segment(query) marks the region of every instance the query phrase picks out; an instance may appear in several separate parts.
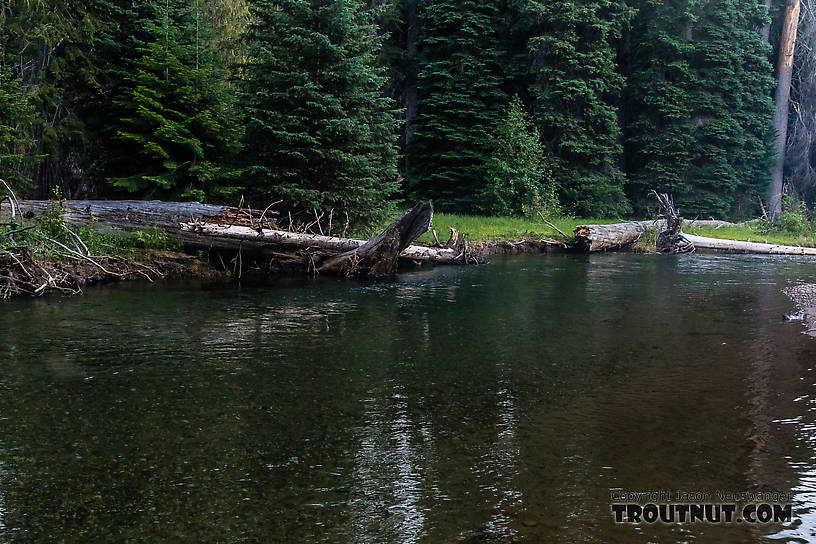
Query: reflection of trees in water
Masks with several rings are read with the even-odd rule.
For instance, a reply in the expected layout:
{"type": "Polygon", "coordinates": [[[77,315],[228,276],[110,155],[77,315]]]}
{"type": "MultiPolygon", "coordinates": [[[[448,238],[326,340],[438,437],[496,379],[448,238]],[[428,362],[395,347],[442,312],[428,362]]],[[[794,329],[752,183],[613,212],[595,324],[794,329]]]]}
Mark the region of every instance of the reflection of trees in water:
{"type": "Polygon", "coordinates": [[[8,455],[1,441],[0,444],[0,536],[6,528],[4,521],[6,510],[6,486],[9,479],[9,475],[6,468],[8,455]]]}
{"type": "Polygon", "coordinates": [[[419,542],[424,533],[426,518],[422,502],[423,494],[434,487],[432,456],[433,446],[426,422],[414,423],[409,416],[406,397],[398,392],[400,388],[395,385],[390,391],[392,395],[383,397],[373,390],[366,401],[365,422],[358,430],[360,447],[355,456],[354,483],[349,497],[350,533],[355,542],[372,542],[399,541],[407,544],[419,542]],[[419,449],[413,444],[420,440],[419,449]]]}
{"type": "Polygon", "coordinates": [[[496,394],[496,407],[498,419],[496,426],[497,433],[495,440],[484,456],[480,467],[473,467],[487,480],[479,486],[483,492],[494,495],[494,503],[492,516],[485,524],[485,532],[493,538],[509,539],[517,534],[514,524],[519,510],[523,503],[523,495],[519,488],[518,480],[520,471],[519,463],[520,449],[517,433],[518,425],[518,415],[514,395],[508,388],[512,385],[501,379],[496,394]]]}

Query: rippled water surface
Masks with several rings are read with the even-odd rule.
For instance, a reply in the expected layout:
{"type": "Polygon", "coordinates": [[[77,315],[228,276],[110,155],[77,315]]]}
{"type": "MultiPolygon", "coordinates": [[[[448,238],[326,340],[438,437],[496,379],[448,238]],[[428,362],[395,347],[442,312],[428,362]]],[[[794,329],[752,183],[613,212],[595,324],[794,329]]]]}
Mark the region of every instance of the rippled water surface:
{"type": "Polygon", "coordinates": [[[816,282],[816,260],[744,256],[565,255],[506,259],[481,267],[437,268],[404,274],[389,282],[281,280],[262,286],[185,284],[131,284],[92,289],[84,298],[20,300],[0,305],[0,542],[306,542],[369,543],[526,542],[702,542],[815,541],[816,535],[816,340],[801,333],[803,326],[780,319],[794,307],[780,290],[798,280],[816,282]],[[794,494],[794,521],[783,525],[615,525],[610,510],[610,491],[780,491],[794,494]]]}

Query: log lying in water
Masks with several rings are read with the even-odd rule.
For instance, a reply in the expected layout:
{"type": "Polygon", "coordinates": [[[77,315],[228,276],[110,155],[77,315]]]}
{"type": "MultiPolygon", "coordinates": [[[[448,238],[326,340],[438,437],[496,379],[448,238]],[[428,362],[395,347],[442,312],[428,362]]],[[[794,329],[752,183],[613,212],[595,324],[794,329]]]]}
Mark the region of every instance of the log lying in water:
{"type": "Polygon", "coordinates": [[[627,222],[618,224],[602,225],[582,225],[575,228],[574,233],[574,245],[579,249],[590,252],[612,250],[633,244],[641,237],[647,228],[648,222],[627,222]]]}
{"type": "Polygon", "coordinates": [[[720,239],[699,236],[683,233],[683,237],[693,244],[697,248],[718,250],[745,253],[786,255],[816,255],[816,248],[770,244],[720,239]]]}
{"type": "MultiPolygon", "coordinates": [[[[181,225],[182,231],[182,240],[194,247],[205,249],[236,250],[241,248],[248,251],[258,251],[279,249],[300,250],[318,249],[328,252],[345,252],[354,250],[366,244],[367,240],[327,236],[268,229],[253,229],[249,227],[209,224],[186,223],[181,225]]],[[[398,255],[402,259],[447,264],[461,262],[461,257],[455,248],[437,248],[409,245],[398,255]]]]}
{"type": "Polygon", "coordinates": [[[317,269],[321,272],[341,273],[347,276],[356,275],[358,270],[365,270],[365,274],[369,276],[379,276],[393,274],[397,272],[397,263],[400,253],[424,233],[429,231],[432,223],[433,209],[429,200],[417,204],[392,223],[378,235],[358,247],[324,260],[317,269]]]}
{"type": "MultiPolygon", "coordinates": [[[[270,218],[275,212],[193,203],[150,201],[130,201],[70,200],[63,203],[62,220],[71,225],[78,226],[93,223],[98,230],[129,232],[157,226],[178,238],[189,248],[222,251],[240,251],[246,254],[277,258],[292,264],[311,267],[318,271],[352,274],[380,275],[395,271],[396,259],[451,264],[465,261],[464,240],[443,249],[409,245],[431,227],[432,207],[429,202],[422,202],[395,221],[378,236],[370,241],[279,230],[270,218]]],[[[20,213],[29,217],[47,212],[53,202],[25,200],[19,202],[20,213]]],[[[10,208],[0,206],[0,217],[8,214],[10,208]]]]}

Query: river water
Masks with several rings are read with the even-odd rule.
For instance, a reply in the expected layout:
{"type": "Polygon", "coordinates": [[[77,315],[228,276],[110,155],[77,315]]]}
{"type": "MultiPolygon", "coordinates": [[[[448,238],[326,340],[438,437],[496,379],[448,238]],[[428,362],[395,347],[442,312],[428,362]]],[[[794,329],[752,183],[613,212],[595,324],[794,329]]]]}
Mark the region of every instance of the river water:
{"type": "Polygon", "coordinates": [[[803,258],[695,255],[679,257],[611,254],[516,257],[477,267],[440,267],[407,273],[387,282],[361,283],[330,278],[278,280],[259,286],[196,283],[132,284],[91,288],[84,297],[23,299],[0,305],[0,542],[322,542],[343,543],[554,542],[816,542],[816,339],[802,334],[802,324],[781,319],[795,307],[780,291],[797,281],[816,282],[816,261],[803,258]],[[647,491],[706,493],[759,491],[792,493],[793,521],[779,524],[616,524],[610,509],[613,493],[647,491]]]}

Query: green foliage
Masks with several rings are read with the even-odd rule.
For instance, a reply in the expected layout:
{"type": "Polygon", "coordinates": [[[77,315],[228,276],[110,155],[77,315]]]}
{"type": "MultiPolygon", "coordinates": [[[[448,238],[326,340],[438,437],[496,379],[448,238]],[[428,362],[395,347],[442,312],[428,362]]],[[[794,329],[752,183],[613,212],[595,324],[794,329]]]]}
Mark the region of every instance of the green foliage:
{"type": "Polygon", "coordinates": [[[490,151],[485,167],[485,175],[486,183],[480,194],[479,210],[489,215],[524,215],[535,217],[540,213],[548,216],[557,214],[558,205],[554,195],[552,177],[545,164],[543,151],[537,130],[524,110],[520,97],[515,96],[510,102],[489,140],[488,146],[490,151]]]}
{"type": "Polygon", "coordinates": [[[46,198],[54,187],[70,188],[80,182],[78,178],[96,155],[88,152],[89,140],[85,118],[99,98],[95,91],[99,71],[94,62],[93,44],[105,21],[106,2],[102,0],[80,0],[69,2],[49,2],[42,0],[10,0],[0,4],[0,72],[11,70],[12,77],[22,82],[20,100],[26,99],[28,106],[18,126],[18,135],[30,141],[17,149],[25,148],[24,156],[16,161],[16,179],[33,178],[38,194],[46,198]]]}
{"type": "Polygon", "coordinates": [[[813,218],[804,202],[789,195],[783,199],[783,210],[781,214],[772,220],[764,221],[761,224],[763,233],[784,233],[801,236],[812,236],[814,232],[813,218]]]}
{"type": "Polygon", "coordinates": [[[354,221],[376,221],[389,211],[388,199],[397,189],[395,134],[397,123],[392,101],[382,95],[382,89],[386,82],[385,71],[375,63],[382,39],[375,34],[374,12],[358,0],[259,0],[254,6],[254,22],[249,32],[249,58],[242,83],[243,101],[247,111],[246,157],[256,195],[264,200],[279,199],[296,208],[347,211],[354,221]]]}
{"type": "Polygon", "coordinates": [[[182,243],[174,237],[169,236],[167,232],[160,228],[156,227],[151,227],[143,230],[135,231],[133,235],[142,248],[149,249],[175,251],[180,251],[182,248],[182,243]]]}
{"type": "MultiPolygon", "coordinates": [[[[578,215],[650,215],[648,190],[672,193],[685,216],[744,217],[755,213],[758,199],[766,190],[771,159],[773,70],[759,29],[769,21],[763,4],[754,0],[522,0],[399,0],[369,3],[357,0],[80,0],[69,2],[9,0],[0,4],[0,177],[42,198],[60,186],[66,195],[235,201],[242,187],[257,205],[281,198],[292,210],[348,211],[353,224],[375,223],[390,213],[394,196],[434,199],[437,209],[461,212],[553,214],[554,192],[566,212],[578,215]],[[527,107],[541,143],[521,115],[500,112],[508,97],[517,94],[527,107]],[[404,144],[406,187],[398,186],[396,141],[404,144]],[[400,113],[391,97],[408,107],[412,120],[398,138],[400,113]]],[[[808,161],[807,147],[800,146],[799,161],[808,161]]]]}
{"type": "Polygon", "coordinates": [[[39,162],[32,133],[36,118],[31,96],[22,84],[22,80],[14,76],[12,70],[4,63],[5,59],[0,58],[0,178],[12,185],[20,188],[27,187],[30,182],[29,172],[34,165],[39,162]]]}
{"type": "Polygon", "coordinates": [[[421,52],[418,71],[418,113],[415,130],[408,148],[411,169],[408,173],[411,194],[417,197],[432,198],[439,209],[465,212],[475,210],[477,198],[486,181],[484,157],[488,150],[488,134],[497,121],[500,106],[507,101],[501,87],[503,76],[499,64],[499,44],[493,27],[497,6],[496,0],[419,0],[418,12],[421,29],[421,52]]]}
{"type": "Polygon", "coordinates": [[[625,80],[618,72],[615,60],[615,48],[624,26],[631,16],[631,11],[621,2],[610,0],[577,0],[557,1],[544,0],[531,2],[528,7],[535,22],[532,26],[528,43],[533,81],[530,85],[534,118],[541,131],[554,174],[561,188],[562,202],[572,212],[581,215],[613,215],[627,213],[630,209],[623,192],[624,175],[620,168],[621,147],[618,140],[620,133],[617,116],[617,101],[625,80]]]}
{"type": "Polygon", "coordinates": [[[111,169],[110,183],[115,187],[146,196],[173,198],[222,200],[237,192],[240,171],[228,165],[240,136],[231,101],[227,95],[223,73],[218,70],[214,56],[202,35],[208,31],[196,3],[191,7],[188,1],[154,2],[154,16],[145,22],[145,33],[149,41],[139,48],[132,75],[125,79],[122,92],[114,103],[121,112],[116,138],[121,145],[118,158],[111,169]]]}
{"type": "Polygon", "coordinates": [[[55,188],[53,197],[48,203],[45,212],[35,218],[39,232],[53,238],[60,239],[66,237],[65,226],[63,219],[63,214],[65,210],[65,200],[59,188],[55,188]]]}
{"type": "Polygon", "coordinates": [[[678,205],[685,214],[715,217],[751,214],[756,206],[756,197],[765,191],[772,152],[771,129],[773,107],[770,97],[774,85],[768,47],[757,30],[765,21],[764,7],[752,0],[719,0],[708,2],[677,0],[660,4],[643,0],[631,34],[631,69],[627,109],[630,117],[626,135],[627,160],[630,182],[627,189],[639,211],[645,212],[650,189],[673,194],[678,205]]]}

